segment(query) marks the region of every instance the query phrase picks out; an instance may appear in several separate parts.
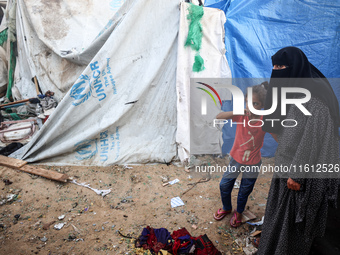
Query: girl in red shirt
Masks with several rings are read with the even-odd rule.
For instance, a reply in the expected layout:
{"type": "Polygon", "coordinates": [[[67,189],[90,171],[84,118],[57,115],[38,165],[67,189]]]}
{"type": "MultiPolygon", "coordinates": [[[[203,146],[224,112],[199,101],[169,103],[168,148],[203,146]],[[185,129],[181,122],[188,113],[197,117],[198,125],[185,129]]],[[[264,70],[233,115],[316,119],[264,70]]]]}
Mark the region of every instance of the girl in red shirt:
{"type": "MultiPolygon", "coordinates": [[[[244,115],[233,115],[233,111],[227,112],[223,112],[217,115],[216,119],[232,119],[233,122],[237,122],[236,134],[233,146],[230,152],[231,159],[227,170],[224,174],[220,183],[220,190],[223,207],[217,210],[214,214],[214,220],[221,220],[232,211],[231,194],[234,184],[240,172],[242,172],[242,178],[237,200],[237,208],[234,212],[229,224],[233,227],[237,227],[241,225],[242,216],[248,197],[252,191],[258,176],[261,164],[261,154],[260,149],[262,148],[265,133],[261,128],[263,124],[262,116],[255,115],[249,111],[247,96],[246,98],[246,107],[244,115]]],[[[252,102],[253,106],[256,110],[260,110],[263,108],[266,96],[266,87],[268,83],[266,82],[252,87],[252,102]]]]}

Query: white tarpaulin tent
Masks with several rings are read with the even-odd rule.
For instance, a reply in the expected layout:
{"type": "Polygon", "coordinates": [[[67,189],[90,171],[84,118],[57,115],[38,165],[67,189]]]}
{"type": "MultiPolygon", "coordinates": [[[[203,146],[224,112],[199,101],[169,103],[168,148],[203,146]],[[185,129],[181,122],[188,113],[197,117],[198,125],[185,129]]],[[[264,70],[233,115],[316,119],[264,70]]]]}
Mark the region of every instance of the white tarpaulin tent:
{"type": "Polygon", "coordinates": [[[200,108],[194,108],[190,107],[190,101],[200,101],[200,97],[190,96],[190,78],[231,78],[231,72],[225,56],[224,31],[225,15],[221,10],[212,8],[204,8],[204,14],[201,21],[203,34],[200,55],[204,60],[205,70],[198,72],[191,72],[195,57],[195,51],[183,47],[187,37],[189,28],[189,24],[187,20],[188,8],[188,4],[182,2],[181,15],[181,19],[178,40],[179,44],[178,48],[177,71],[177,95],[178,99],[177,110],[177,134],[176,139],[178,146],[178,155],[182,162],[190,157],[191,147],[195,146],[195,151],[191,151],[196,154],[221,154],[222,139],[220,131],[212,126],[212,120],[204,118],[200,113],[200,108]],[[191,141],[198,141],[194,144],[190,144],[190,137],[192,137],[191,141]]]}
{"type": "Polygon", "coordinates": [[[23,97],[32,97],[36,96],[36,91],[34,85],[31,81],[32,77],[36,76],[43,91],[50,90],[54,92],[57,99],[61,99],[68,91],[82,72],[102,47],[116,25],[123,19],[125,14],[133,5],[134,1],[130,1],[117,13],[118,7],[123,1],[114,1],[110,0],[81,2],[72,0],[56,1],[34,0],[17,0],[16,27],[18,46],[18,62],[17,66],[20,74],[16,76],[16,84],[23,97]]]}
{"type": "MultiPolygon", "coordinates": [[[[177,157],[177,141],[181,160],[187,159],[190,150],[188,142],[189,132],[189,104],[188,89],[190,77],[228,77],[230,71],[224,55],[223,28],[225,17],[222,11],[206,8],[202,21],[203,35],[201,54],[205,62],[206,69],[198,74],[192,74],[193,55],[190,48],[184,48],[183,42],[188,25],[186,18],[188,4],[172,0],[127,0],[118,10],[102,7],[116,1],[86,1],[87,4],[72,0],[53,2],[47,7],[49,1],[17,0],[18,69],[17,86],[21,92],[28,86],[32,86],[28,91],[36,91],[30,81],[32,77],[36,76],[43,91],[50,90],[55,91],[58,99],[62,98],[57,108],[31,142],[23,148],[21,157],[27,161],[53,164],[86,165],[96,165],[101,166],[113,164],[165,162],[169,162],[177,157]],[[177,70],[177,94],[176,91],[176,68],[177,70]]],[[[218,141],[221,134],[214,134],[218,141]]],[[[210,146],[220,146],[216,144],[210,146]]]]}

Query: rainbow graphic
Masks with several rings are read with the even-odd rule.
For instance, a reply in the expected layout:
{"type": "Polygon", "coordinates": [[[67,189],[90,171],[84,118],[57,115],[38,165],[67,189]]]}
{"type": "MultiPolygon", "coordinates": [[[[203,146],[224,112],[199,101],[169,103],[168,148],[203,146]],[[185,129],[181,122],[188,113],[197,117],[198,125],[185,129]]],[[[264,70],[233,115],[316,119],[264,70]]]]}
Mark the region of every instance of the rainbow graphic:
{"type": "MultiPolygon", "coordinates": [[[[221,108],[222,106],[222,101],[219,95],[215,89],[211,86],[205,83],[199,82],[197,82],[197,83],[205,86],[211,90],[217,97],[219,101],[221,108]]],[[[216,106],[218,107],[217,103],[212,93],[206,89],[200,87],[196,87],[199,89],[204,91],[208,94],[210,95],[210,96],[213,100],[216,106]]]]}

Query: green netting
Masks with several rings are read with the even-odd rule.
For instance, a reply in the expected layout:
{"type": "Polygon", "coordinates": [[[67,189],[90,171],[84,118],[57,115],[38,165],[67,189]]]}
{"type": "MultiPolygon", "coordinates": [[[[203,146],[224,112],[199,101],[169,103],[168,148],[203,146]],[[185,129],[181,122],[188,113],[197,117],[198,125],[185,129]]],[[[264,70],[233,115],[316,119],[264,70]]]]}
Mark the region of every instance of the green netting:
{"type": "Polygon", "coordinates": [[[204,12],[203,7],[190,4],[189,10],[189,14],[187,15],[187,19],[191,21],[189,27],[188,36],[186,41],[185,46],[189,46],[194,50],[199,51],[201,47],[202,39],[202,26],[200,22],[204,14],[204,12]]]}
{"type": "Polygon", "coordinates": [[[21,119],[18,115],[17,113],[10,113],[10,117],[11,116],[13,120],[21,120],[21,119]]]}
{"type": "Polygon", "coordinates": [[[195,59],[195,61],[193,65],[193,71],[195,72],[199,72],[204,70],[205,69],[204,65],[204,61],[202,57],[198,54],[196,54],[195,59]]]}
{"type": "Polygon", "coordinates": [[[193,66],[193,72],[199,72],[205,69],[204,65],[204,61],[202,57],[200,56],[199,51],[201,49],[202,41],[202,35],[203,37],[202,29],[201,20],[204,14],[204,12],[203,7],[192,4],[191,3],[189,9],[188,7],[189,14],[187,15],[187,19],[190,20],[188,35],[185,45],[190,47],[197,52],[193,66]]]}
{"type": "Polygon", "coordinates": [[[7,29],[6,29],[1,32],[0,33],[0,46],[3,46],[4,42],[6,42],[8,38],[8,36],[7,29]]]}
{"type": "Polygon", "coordinates": [[[14,80],[14,72],[16,63],[16,59],[14,51],[15,42],[10,42],[10,66],[9,70],[8,83],[6,96],[9,100],[12,96],[12,87],[14,80]]]}

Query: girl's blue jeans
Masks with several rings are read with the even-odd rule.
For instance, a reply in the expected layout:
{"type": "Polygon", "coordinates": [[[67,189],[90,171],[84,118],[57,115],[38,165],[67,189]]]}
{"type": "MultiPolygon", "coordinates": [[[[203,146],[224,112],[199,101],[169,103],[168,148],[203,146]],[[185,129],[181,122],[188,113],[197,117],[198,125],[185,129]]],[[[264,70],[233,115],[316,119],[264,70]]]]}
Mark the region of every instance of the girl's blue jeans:
{"type": "Polygon", "coordinates": [[[260,167],[262,163],[261,161],[255,165],[243,165],[237,162],[232,158],[231,159],[227,171],[224,173],[220,183],[220,190],[223,207],[223,210],[228,211],[232,209],[231,197],[231,193],[238,175],[242,172],[242,178],[238,194],[237,203],[237,212],[241,214],[244,210],[249,196],[252,191],[256,181],[259,173],[260,167]]]}

